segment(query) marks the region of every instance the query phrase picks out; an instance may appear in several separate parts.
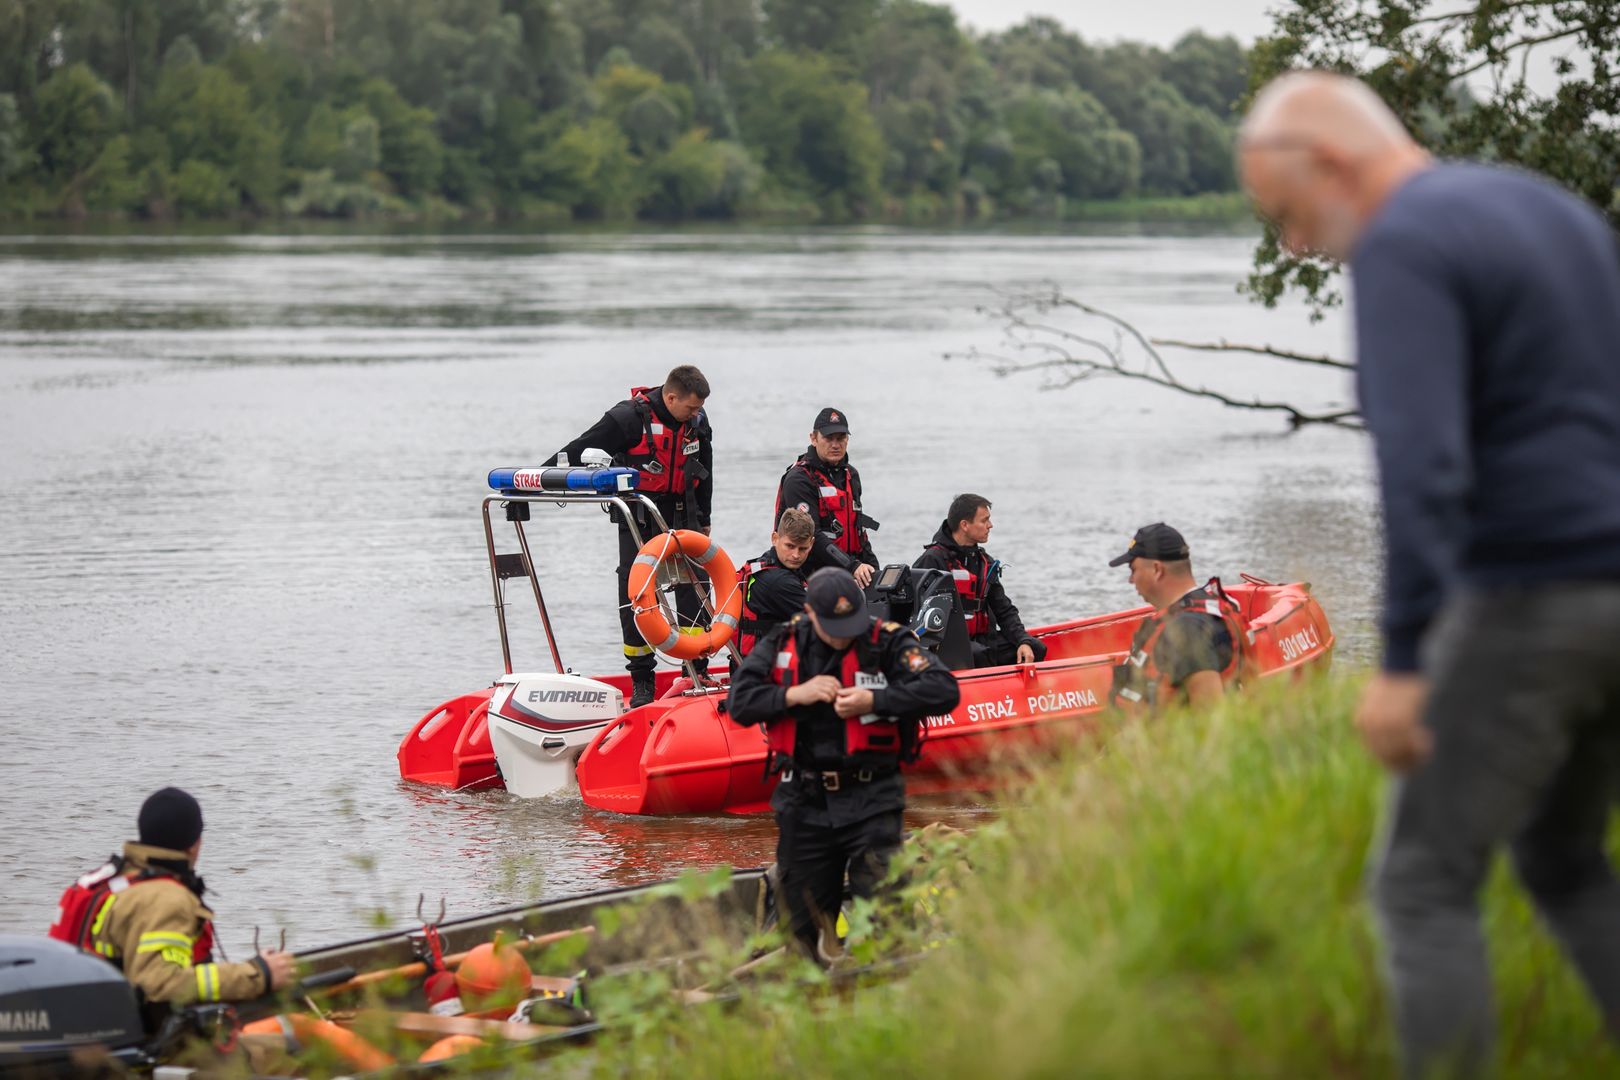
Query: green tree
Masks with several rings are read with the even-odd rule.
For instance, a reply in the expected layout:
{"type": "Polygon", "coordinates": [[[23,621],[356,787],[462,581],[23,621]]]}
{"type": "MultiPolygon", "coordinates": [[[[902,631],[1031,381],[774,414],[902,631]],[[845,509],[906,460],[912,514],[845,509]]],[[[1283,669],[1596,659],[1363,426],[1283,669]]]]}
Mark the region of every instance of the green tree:
{"type": "Polygon", "coordinates": [[[1011,100],[1002,111],[1012,141],[1011,174],[1006,177],[1006,186],[1015,193],[1024,188],[1048,195],[1059,192],[1077,198],[1106,199],[1134,193],[1142,172],[1142,154],[1133,136],[1121,130],[1099,102],[1084,91],[1073,89],[1064,91],[1032,90],[1011,100]]]}
{"type": "Polygon", "coordinates": [[[73,203],[80,199],[76,187],[81,175],[95,161],[117,128],[118,106],[113,91],[84,64],[74,64],[57,70],[37,91],[28,124],[29,141],[40,179],[48,189],[73,203]]]}
{"type": "Polygon", "coordinates": [[[1077,81],[1080,73],[1098,67],[1094,51],[1075,34],[1048,17],[1033,17],[1003,32],[986,36],[981,42],[981,47],[1004,85],[1027,85],[1048,89],[1061,90],[1082,85],[1077,81]]]}
{"type": "Polygon", "coordinates": [[[1156,79],[1143,87],[1131,101],[1125,122],[1136,136],[1142,151],[1142,186],[1151,193],[1161,195],[1189,194],[1193,191],[1189,134],[1193,119],[1192,107],[1169,84],[1156,79]]]}
{"type": "Polygon", "coordinates": [[[0,93],[0,190],[15,177],[19,176],[32,161],[15,96],[8,93],[0,93]]]}
{"type": "Polygon", "coordinates": [[[594,81],[601,114],[615,122],[628,137],[635,152],[645,158],[669,148],[680,134],[690,126],[693,113],[692,93],[687,87],[667,83],[654,72],[629,64],[614,64],[594,81]]]}
{"type": "Polygon", "coordinates": [[[223,176],[228,190],[245,195],[251,206],[266,211],[275,205],[281,186],[282,135],[270,111],[254,109],[246,88],[223,67],[179,59],[165,66],[147,111],[150,122],[166,134],[170,160],[181,164],[180,173],[188,176],[187,198],[182,207],[201,214],[222,191],[214,182],[213,171],[223,176]],[[212,172],[193,169],[186,175],[183,164],[190,161],[208,164],[212,172]]]}
{"type": "Polygon", "coordinates": [[[881,0],[761,0],[766,32],[771,41],[781,49],[833,54],[849,58],[854,56],[872,25],[881,0]]]}
{"type": "Polygon", "coordinates": [[[1212,37],[1197,30],[1179,38],[1164,59],[1160,75],[1190,103],[1208,110],[1218,118],[1228,118],[1234,114],[1248,87],[1248,56],[1242,45],[1232,37],[1212,37]]]}
{"type": "Polygon", "coordinates": [[[745,91],[740,94],[739,122],[747,142],[760,157],[771,180],[784,189],[813,198],[833,217],[862,213],[877,197],[884,153],[881,137],[868,109],[863,87],[840,79],[833,62],[825,56],[769,51],[758,56],[749,67],[745,91]]]}
{"type": "Polygon", "coordinates": [[[415,197],[432,193],[437,186],[444,163],[444,148],[434,128],[434,116],[431,110],[411,106],[393,85],[385,79],[377,77],[366,81],[360,89],[359,98],[378,126],[378,167],[387,175],[402,194],[415,197]]]}
{"type": "Polygon", "coordinates": [[[220,60],[237,41],[242,29],[237,20],[239,0],[81,0],[74,17],[62,20],[58,40],[65,59],[87,63],[120,92],[124,110],[133,118],[158,83],[164,63],[178,41],[184,41],[195,56],[206,63],[220,60]]]}
{"type": "MultiPolygon", "coordinates": [[[[1616,180],[1620,170],[1620,24],[1612,0],[1491,0],[1430,8],[1419,0],[1294,0],[1276,11],[1274,36],[1256,46],[1251,77],[1255,86],[1290,68],[1313,67],[1353,73],[1367,80],[1419,138],[1438,154],[1516,163],[1543,173],[1585,195],[1620,226],[1616,180]],[[1552,57],[1556,86],[1534,85],[1526,57],[1538,47],[1552,57]]],[[[1341,300],[1334,283],[1335,266],[1319,259],[1292,259],[1281,250],[1275,230],[1268,226],[1255,252],[1255,270],[1246,287],[1257,300],[1271,307],[1289,290],[1298,290],[1316,314],[1341,300]]]]}
{"type": "Polygon", "coordinates": [[[683,134],[670,149],[651,163],[651,185],[644,208],[646,216],[669,219],[696,217],[731,217],[744,210],[758,189],[761,169],[742,148],[730,143],[710,141],[700,129],[683,134]]]}
{"type": "Polygon", "coordinates": [[[233,211],[239,202],[239,193],[223,170],[209,162],[190,158],[183,163],[174,178],[174,202],[182,216],[203,218],[223,216],[233,211]]]}
{"type": "Polygon", "coordinates": [[[638,207],[642,192],[628,138],[611,119],[601,115],[582,125],[573,124],[522,157],[525,186],[540,197],[568,208],[580,217],[631,217],[638,207]]]}
{"type": "Polygon", "coordinates": [[[672,17],[697,55],[702,80],[712,85],[718,84],[727,72],[734,69],[757,51],[762,28],[760,13],[754,0],[672,0],[672,17]]]}
{"type": "Polygon", "coordinates": [[[676,83],[695,83],[701,79],[701,64],[694,48],[677,25],[669,19],[656,15],[638,21],[629,34],[626,44],[631,56],[637,64],[656,73],[666,81],[676,83]]]}
{"type": "Polygon", "coordinates": [[[873,110],[888,150],[884,182],[890,190],[902,193],[925,189],[947,197],[955,194],[963,173],[966,145],[973,131],[987,123],[994,113],[990,99],[993,76],[971,41],[957,25],[955,13],[946,6],[912,0],[892,0],[883,7],[869,35],[865,51],[864,74],[873,110]]]}
{"type": "Polygon", "coordinates": [[[120,216],[141,209],[145,202],[145,188],[133,162],[132,142],[129,136],[120,134],[108,141],[86,172],[83,188],[83,198],[86,209],[92,212],[120,216]]]}

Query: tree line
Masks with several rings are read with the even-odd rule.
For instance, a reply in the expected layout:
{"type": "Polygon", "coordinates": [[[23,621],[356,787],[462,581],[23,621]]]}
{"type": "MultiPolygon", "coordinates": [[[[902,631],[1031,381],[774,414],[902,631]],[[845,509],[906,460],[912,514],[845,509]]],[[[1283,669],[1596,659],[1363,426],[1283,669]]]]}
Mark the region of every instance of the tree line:
{"type": "Polygon", "coordinates": [[[1236,40],[1189,33],[1168,50],[1132,43],[1096,44],[1048,19],[1034,18],[1001,33],[970,33],[947,5],[905,0],[0,0],[0,217],[149,218],[468,216],[537,220],[727,218],[973,220],[1008,215],[1061,216],[1068,201],[1232,191],[1235,106],[1247,89],[1249,55],[1236,40]]]}

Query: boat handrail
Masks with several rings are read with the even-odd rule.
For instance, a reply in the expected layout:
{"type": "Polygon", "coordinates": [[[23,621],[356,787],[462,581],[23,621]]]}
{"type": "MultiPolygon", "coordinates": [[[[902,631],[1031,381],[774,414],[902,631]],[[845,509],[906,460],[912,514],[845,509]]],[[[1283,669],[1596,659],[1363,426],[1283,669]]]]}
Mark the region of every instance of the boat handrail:
{"type": "Polygon", "coordinates": [[[552,626],[524,525],[530,518],[530,507],[535,504],[550,504],[560,507],[587,505],[618,510],[621,521],[627,525],[638,549],[645,541],[631,504],[642,510],[659,533],[669,528],[653,500],[638,492],[603,493],[592,491],[560,491],[530,494],[506,493],[488,495],[483,500],[481,509],[505,674],[513,674],[513,668],[502,577],[499,571],[491,509],[494,504],[501,504],[507,521],[513,524],[526,572],[536,603],[544,635],[557,673],[566,673],[552,626]]]}

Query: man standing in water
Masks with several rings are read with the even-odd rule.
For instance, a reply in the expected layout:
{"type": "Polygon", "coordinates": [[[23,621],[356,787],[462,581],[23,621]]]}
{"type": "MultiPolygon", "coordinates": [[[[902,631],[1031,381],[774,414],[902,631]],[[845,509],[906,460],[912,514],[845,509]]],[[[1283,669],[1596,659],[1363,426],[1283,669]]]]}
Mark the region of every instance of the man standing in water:
{"type": "MultiPolygon", "coordinates": [[[[629,397],[612,407],[590,428],[546,463],[579,466],[585,450],[597,449],[609,455],[614,465],[637,468],[639,492],[651,498],[670,529],[695,529],[709,533],[712,501],[712,432],[703,406],[711,391],[708,381],[695,366],[682,365],[672,369],[660,387],[633,388],[629,397]]],[[[639,550],[628,523],[620,519],[618,582],[615,605],[619,613],[624,654],[632,677],[631,708],[649,703],[654,697],[656,656],[635,626],[633,613],[627,602],[628,573],[639,550]]],[[[701,606],[694,588],[677,589],[677,607],[685,623],[696,619],[701,606]]],[[[658,532],[649,515],[636,519],[644,542],[658,532]]]]}
{"type": "Polygon", "coordinates": [[[1614,234],[1595,209],[1540,177],[1504,168],[1434,162],[1368,87],[1342,76],[1307,71],[1278,78],[1259,94],[1241,132],[1240,164],[1246,189],[1290,249],[1349,261],[1354,285],[1361,408],[1376,444],[1387,535],[1383,670],[1364,691],[1356,722],[1368,747],[1396,776],[1373,894],[1385,941],[1404,1067],[1411,1076],[1484,1071],[1492,1040],[1492,1002],[1476,899],[1496,849],[1509,846],[1519,877],[1579,971],[1614,1036],[1620,1034],[1620,890],[1603,845],[1617,773],[1614,744],[1620,733],[1620,400],[1620,264],[1614,234]]]}

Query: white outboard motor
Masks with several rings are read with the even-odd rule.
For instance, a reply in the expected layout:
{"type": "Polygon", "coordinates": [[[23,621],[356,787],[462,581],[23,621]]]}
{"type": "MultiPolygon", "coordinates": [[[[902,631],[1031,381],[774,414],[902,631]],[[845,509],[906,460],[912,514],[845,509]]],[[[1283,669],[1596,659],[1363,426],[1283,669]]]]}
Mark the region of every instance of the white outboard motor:
{"type": "Polygon", "coordinates": [[[574,764],[594,736],[625,711],[622,693],[612,685],[574,674],[505,674],[497,680],[488,711],[489,736],[506,789],[519,797],[532,798],[575,789],[574,764]]]}

